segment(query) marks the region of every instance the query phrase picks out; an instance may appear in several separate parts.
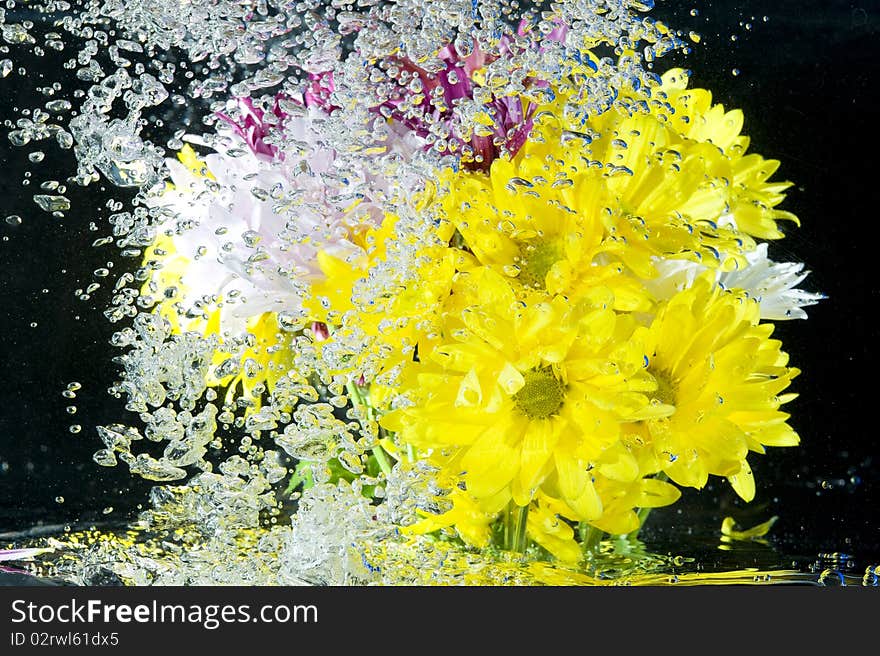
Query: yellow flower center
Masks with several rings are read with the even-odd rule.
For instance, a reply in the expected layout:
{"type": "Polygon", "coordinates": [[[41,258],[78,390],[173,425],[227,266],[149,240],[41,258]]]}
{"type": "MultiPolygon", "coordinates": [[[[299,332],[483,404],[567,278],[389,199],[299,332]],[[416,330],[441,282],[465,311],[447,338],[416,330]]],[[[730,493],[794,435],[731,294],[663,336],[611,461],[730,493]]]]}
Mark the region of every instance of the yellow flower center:
{"type": "Polygon", "coordinates": [[[557,243],[552,241],[538,241],[540,242],[526,244],[521,250],[521,255],[518,263],[519,269],[518,279],[524,286],[542,289],[546,289],[546,276],[555,263],[563,259],[563,252],[557,243]]]}
{"type": "Polygon", "coordinates": [[[518,409],[530,419],[537,420],[549,417],[557,412],[564,402],[565,396],[565,388],[563,384],[555,375],[550,367],[544,367],[524,373],[525,385],[512,397],[518,409]]]}
{"type": "Polygon", "coordinates": [[[662,371],[649,370],[657,384],[657,389],[652,394],[652,398],[666,405],[676,406],[676,401],[675,388],[668,374],[662,371]]]}

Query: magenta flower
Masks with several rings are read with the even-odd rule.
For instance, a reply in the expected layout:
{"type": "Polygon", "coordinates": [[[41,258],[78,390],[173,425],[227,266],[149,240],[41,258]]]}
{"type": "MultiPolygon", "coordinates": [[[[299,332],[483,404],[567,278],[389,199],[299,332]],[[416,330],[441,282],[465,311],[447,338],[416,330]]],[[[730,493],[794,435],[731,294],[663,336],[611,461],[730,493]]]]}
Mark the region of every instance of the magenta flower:
{"type": "MultiPolygon", "coordinates": [[[[19,549],[0,550],[0,563],[14,561],[28,560],[37,555],[53,551],[49,548],[23,548],[19,549]]],[[[4,566],[0,565],[0,571],[11,573],[28,573],[23,570],[18,568],[4,566]]]]}
{"type": "MultiPolygon", "coordinates": [[[[513,157],[524,144],[533,126],[536,105],[519,95],[493,96],[488,102],[480,100],[480,112],[489,117],[489,125],[481,125],[479,130],[463,129],[462,108],[467,103],[473,110],[476,89],[481,86],[478,75],[485,67],[511,52],[514,40],[510,34],[500,38],[498,53],[486,53],[475,43],[471,53],[462,56],[451,43],[439,49],[438,57],[446,66],[438,73],[429,72],[406,57],[392,57],[391,62],[408,73],[408,83],[399,87],[395,95],[372,109],[425,139],[425,148],[459,155],[465,168],[487,170],[499,156],[513,157]]],[[[307,105],[315,105],[330,114],[335,108],[330,100],[335,88],[333,73],[329,71],[319,74],[310,74],[308,86],[304,94],[307,105]]],[[[530,47],[541,50],[546,42],[564,42],[569,28],[561,23],[547,34],[540,35],[528,21],[521,21],[516,36],[530,47]]],[[[525,83],[533,88],[550,86],[547,81],[528,78],[525,83]]]]}
{"type": "Polygon", "coordinates": [[[241,114],[241,119],[237,121],[223,112],[216,112],[217,116],[227,122],[234,130],[247,144],[255,154],[267,156],[274,159],[281,157],[280,149],[274,145],[266,143],[265,139],[270,133],[272,127],[283,122],[288,115],[280,108],[280,102],[286,96],[280,95],[275,98],[271,112],[276,119],[272,121],[266,120],[266,112],[255,106],[252,99],[248,97],[237,98],[241,114]]]}
{"type": "Polygon", "coordinates": [[[334,79],[332,70],[326,72],[309,74],[309,83],[304,92],[304,101],[306,106],[315,106],[320,108],[329,113],[337,108],[330,101],[330,96],[335,89],[334,79]]]}
{"type": "Polygon", "coordinates": [[[446,64],[445,69],[437,74],[431,74],[408,59],[400,58],[395,61],[403,69],[418,76],[420,85],[402,87],[398,96],[385,103],[383,112],[436,146],[436,126],[444,126],[449,135],[444,146],[436,148],[440,151],[461,152],[463,165],[469,168],[488,169],[492,161],[502,155],[512,157],[524,143],[533,125],[535,106],[522,98],[513,96],[495,97],[481,108],[492,119],[487,134],[471,134],[464,138],[459,129],[460,119],[456,114],[457,107],[462,100],[473,100],[475,87],[474,73],[496,59],[475,46],[472,53],[462,57],[452,44],[440,49],[439,58],[446,64]],[[442,103],[440,94],[436,89],[442,90],[442,103]]]}
{"type": "Polygon", "coordinates": [[[331,72],[317,74],[309,73],[309,82],[303,93],[303,102],[295,98],[282,94],[276,95],[271,111],[271,118],[267,117],[267,113],[255,105],[250,97],[237,97],[241,118],[237,120],[223,112],[217,111],[216,115],[230,125],[233,129],[247,144],[255,154],[267,156],[274,159],[284,159],[284,153],[279,147],[266,141],[273,128],[283,129],[284,122],[289,118],[289,114],[282,109],[281,102],[288,102],[307,107],[317,107],[328,113],[336,108],[330,103],[330,95],[334,90],[333,76],[331,72]]]}

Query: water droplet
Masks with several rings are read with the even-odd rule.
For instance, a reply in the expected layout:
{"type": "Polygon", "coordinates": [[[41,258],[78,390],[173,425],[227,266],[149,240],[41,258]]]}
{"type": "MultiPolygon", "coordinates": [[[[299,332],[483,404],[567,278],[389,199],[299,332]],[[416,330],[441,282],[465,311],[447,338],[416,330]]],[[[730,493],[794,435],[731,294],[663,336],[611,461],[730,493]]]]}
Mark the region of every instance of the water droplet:
{"type": "Polygon", "coordinates": [[[50,195],[38,194],[33,197],[34,202],[43,210],[49,212],[58,212],[70,210],[71,205],[69,199],[63,196],[57,195],[50,195]]]}
{"type": "Polygon", "coordinates": [[[72,135],[62,129],[56,133],[56,140],[59,145],[62,149],[69,149],[73,147],[74,141],[72,135]]]}
{"type": "Polygon", "coordinates": [[[59,113],[68,111],[72,108],[72,104],[66,100],[61,99],[57,100],[50,101],[45,104],[46,109],[52,112],[59,113]]]}

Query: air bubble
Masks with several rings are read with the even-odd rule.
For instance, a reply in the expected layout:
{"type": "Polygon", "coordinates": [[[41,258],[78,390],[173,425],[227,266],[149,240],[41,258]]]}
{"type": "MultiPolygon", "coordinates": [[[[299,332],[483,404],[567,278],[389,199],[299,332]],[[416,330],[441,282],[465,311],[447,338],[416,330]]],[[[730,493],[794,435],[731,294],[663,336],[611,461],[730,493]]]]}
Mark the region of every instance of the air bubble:
{"type": "Polygon", "coordinates": [[[70,111],[72,107],[71,101],[63,100],[59,99],[59,100],[50,101],[45,104],[46,109],[52,112],[59,113],[70,111]]]}
{"type": "Polygon", "coordinates": [[[49,212],[61,212],[69,210],[71,206],[69,199],[63,196],[57,195],[52,195],[38,194],[33,197],[34,202],[43,210],[49,212]]]}

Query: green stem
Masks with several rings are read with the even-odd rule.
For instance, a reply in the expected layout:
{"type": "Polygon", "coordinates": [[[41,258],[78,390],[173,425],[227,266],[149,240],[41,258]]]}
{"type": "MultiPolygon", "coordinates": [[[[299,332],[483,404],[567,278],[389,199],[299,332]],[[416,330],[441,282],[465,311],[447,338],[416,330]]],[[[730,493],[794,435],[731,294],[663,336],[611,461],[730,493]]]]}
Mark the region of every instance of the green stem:
{"type": "Polygon", "coordinates": [[[527,547],[527,523],[529,506],[518,506],[511,500],[506,513],[504,529],[504,548],[509,551],[524,554],[527,547]]]}
{"type": "Polygon", "coordinates": [[[515,519],[515,535],[514,550],[518,553],[525,553],[527,545],[527,521],[529,509],[528,505],[518,508],[515,519]]]}
{"type": "Polygon", "coordinates": [[[636,529],[636,533],[644,524],[651,512],[652,508],[646,507],[641,509],[637,512],[637,516],[639,520],[639,529],[636,529]]]}
{"type": "MultiPolygon", "coordinates": [[[[350,381],[345,385],[350,397],[353,401],[361,410],[369,421],[375,421],[374,410],[364,397],[356,384],[350,381]]],[[[378,444],[370,450],[375,457],[380,468],[386,476],[390,476],[392,471],[392,464],[383,448],[378,444]]]]}
{"type": "Polygon", "coordinates": [[[376,445],[371,451],[376,458],[381,470],[385,473],[386,477],[391,475],[393,466],[382,446],[376,445]]]}
{"type": "Polygon", "coordinates": [[[605,534],[603,531],[585,522],[579,522],[579,531],[581,539],[581,546],[584,554],[587,555],[596,550],[605,534]]]}

